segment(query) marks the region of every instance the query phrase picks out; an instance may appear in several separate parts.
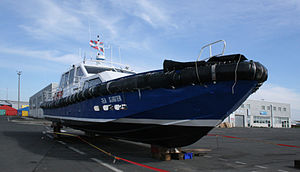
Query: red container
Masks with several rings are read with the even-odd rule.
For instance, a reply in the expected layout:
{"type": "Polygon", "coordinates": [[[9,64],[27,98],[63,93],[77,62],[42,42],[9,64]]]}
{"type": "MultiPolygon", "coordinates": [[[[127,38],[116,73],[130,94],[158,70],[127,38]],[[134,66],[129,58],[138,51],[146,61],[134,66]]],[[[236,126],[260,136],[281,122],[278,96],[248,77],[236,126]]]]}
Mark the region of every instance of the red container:
{"type": "Polygon", "coordinates": [[[6,110],[6,116],[16,116],[17,114],[17,110],[9,106],[5,105],[1,106],[0,105],[0,109],[6,110]]]}

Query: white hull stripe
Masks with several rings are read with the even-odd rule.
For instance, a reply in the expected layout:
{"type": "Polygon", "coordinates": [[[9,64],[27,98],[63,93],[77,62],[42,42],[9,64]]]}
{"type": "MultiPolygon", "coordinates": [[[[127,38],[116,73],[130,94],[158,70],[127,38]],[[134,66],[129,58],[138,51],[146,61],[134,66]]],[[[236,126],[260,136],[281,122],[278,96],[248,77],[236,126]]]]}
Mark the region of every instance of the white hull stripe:
{"type": "Polygon", "coordinates": [[[112,122],[123,123],[127,123],[146,124],[152,124],[165,125],[169,125],[188,126],[203,126],[214,127],[220,123],[221,122],[222,122],[221,120],[211,119],[206,119],[188,120],[170,120],[152,119],[136,119],[126,118],[122,118],[114,121],[112,122]]]}
{"type": "Polygon", "coordinates": [[[65,120],[83,121],[86,122],[106,122],[123,123],[142,124],[148,124],[167,125],[187,126],[197,126],[214,127],[223,121],[220,120],[214,119],[207,119],[187,120],[172,120],[152,119],[136,119],[130,118],[110,119],[97,119],[85,118],[69,117],[53,116],[47,115],[43,115],[48,118],[53,118],[65,120]]]}
{"type": "Polygon", "coordinates": [[[87,122],[108,122],[116,120],[117,119],[99,119],[87,118],[71,117],[54,116],[51,115],[44,115],[44,117],[48,118],[52,118],[66,120],[82,121],[87,122]]]}

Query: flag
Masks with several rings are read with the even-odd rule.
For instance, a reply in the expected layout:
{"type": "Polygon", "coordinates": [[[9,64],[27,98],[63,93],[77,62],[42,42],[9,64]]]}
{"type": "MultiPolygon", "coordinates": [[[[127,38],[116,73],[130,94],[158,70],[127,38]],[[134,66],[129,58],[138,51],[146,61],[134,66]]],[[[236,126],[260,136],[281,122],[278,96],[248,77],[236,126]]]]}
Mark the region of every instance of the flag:
{"type": "Polygon", "coordinates": [[[103,49],[104,43],[102,42],[90,40],[90,43],[89,43],[91,47],[97,49],[99,51],[103,52],[104,54],[104,47],[103,49]]]}

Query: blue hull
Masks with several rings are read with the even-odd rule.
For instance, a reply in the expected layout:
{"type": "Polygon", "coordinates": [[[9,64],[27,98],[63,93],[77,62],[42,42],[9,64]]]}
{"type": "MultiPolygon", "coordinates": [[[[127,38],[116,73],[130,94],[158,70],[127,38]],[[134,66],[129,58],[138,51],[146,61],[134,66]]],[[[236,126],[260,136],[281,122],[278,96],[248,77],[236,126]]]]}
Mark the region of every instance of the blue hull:
{"type": "Polygon", "coordinates": [[[243,101],[250,95],[258,83],[255,81],[238,81],[234,88],[234,93],[232,93],[232,89],[234,82],[227,81],[203,86],[197,85],[174,89],[160,89],[140,91],[118,94],[107,96],[94,98],[74,104],[59,108],[51,109],[44,109],[44,113],[46,116],[50,116],[58,118],[62,117],[69,118],[74,120],[83,118],[91,120],[95,119],[112,120],[123,118],[144,119],[178,120],[191,119],[217,119],[222,120],[240,106],[243,101]],[[114,105],[117,104],[126,104],[128,108],[125,110],[111,110],[105,111],[101,108],[104,105],[114,105]],[[108,101],[112,98],[117,97],[122,99],[110,101],[111,103],[108,101]],[[100,106],[100,111],[95,111],[94,106],[100,106]]]}
{"type": "Polygon", "coordinates": [[[216,82],[216,84],[200,85],[192,85],[174,89],[168,89],[162,88],[150,90],[143,90],[93,98],[74,104],[58,108],[44,109],[44,113],[47,118],[53,121],[59,122],[63,125],[91,132],[99,133],[107,136],[121,138],[153,144],[157,144],[168,147],[176,147],[191,144],[205,135],[216,125],[224,119],[241,105],[253,91],[257,85],[257,81],[251,81],[241,80],[236,83],[234,87],[234,93],[231,91],[235,81],[216,82]],[[126,110],[106,109],[102,107],[110,105],[112,106],[124,104],[128,106],[126,110]]]}

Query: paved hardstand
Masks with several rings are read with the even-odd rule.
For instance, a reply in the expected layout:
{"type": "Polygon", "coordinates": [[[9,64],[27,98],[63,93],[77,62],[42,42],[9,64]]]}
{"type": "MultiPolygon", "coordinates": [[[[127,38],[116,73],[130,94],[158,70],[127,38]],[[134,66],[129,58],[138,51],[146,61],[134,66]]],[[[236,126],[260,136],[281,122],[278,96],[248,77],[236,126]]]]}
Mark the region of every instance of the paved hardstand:
{"type": "MultiPolygon", "coordinates": [[[[69,136],[63,136],[58,140],[52,138],[52,134],[46,133],[50,130],[49,123],[41,120],[23,119],[12,117],[8,120],[8,117],[2,116],[0,120],[0,171],[71,171],[73,172],[80,171],[152,171],[156,170],[177,171],[276,171],[280,172],[300,170],[294,168],[294,160],[300,159],[300,129],[243,128],[237,128],[223,129],[217,128],[213,130],[206,136],[198,142],[182,149],[200,149],[211,150],[202,153],[198,156],[193,156],[193,159],[185,160],[180,160],[162,161],[151,158],[150,147],[149,145],[135,143],[117,140],[98,137],[94,138],[81,137],[89,143],[84,142],[77,137],[69,136]],[[96,148],[99,148],[130,162],[119,159],[116,160],[96,148]]],[[[69,129],[64,129],[69,133],[79,135],[83,133],[69,129]]]]}

